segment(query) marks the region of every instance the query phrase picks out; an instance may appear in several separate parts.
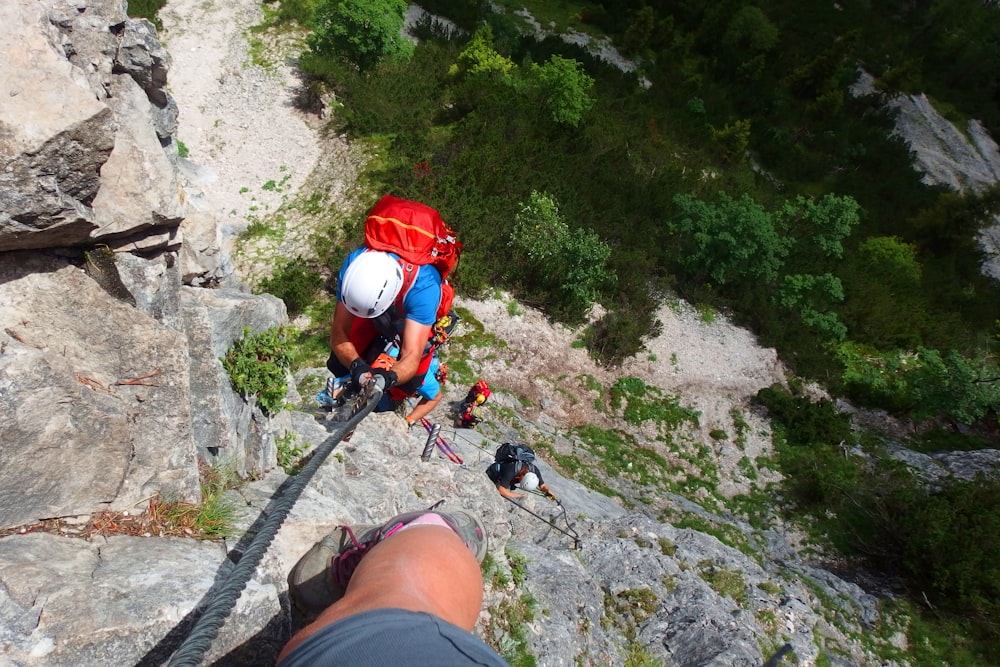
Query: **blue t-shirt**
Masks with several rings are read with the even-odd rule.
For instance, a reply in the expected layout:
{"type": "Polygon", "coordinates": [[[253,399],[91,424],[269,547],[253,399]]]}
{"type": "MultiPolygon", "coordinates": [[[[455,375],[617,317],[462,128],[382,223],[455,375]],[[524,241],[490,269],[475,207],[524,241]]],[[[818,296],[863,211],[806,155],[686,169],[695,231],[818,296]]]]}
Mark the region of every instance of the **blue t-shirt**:
{"type": "Polygon", "coordinates": [[[423,382],[416,392],[420,396],[428,400],[432,400],[437,397],[441,390],[439,382],[436,377],[440,365],[440,361],[436,352],[432,358],[423,382]]]}
{"type": "MultiPolygon", "coordinates": [[[[440,384],[436,377],[440,364],[440,360],[436,351],[435,351],[421,385],[417,389],[415,394],[432,401],[440,392],[440,384]]],[[[399,350],[398,346],[394,345],[389,349],[388,354],[393,357],[398,359],[399,355],[399,350]]]]}
{"type": "MultiPolygon", "coordinates": [[[[441,277],[437,269],[429,265],[421,265],[411,287],[405,296],[403,302],[403,316],[422,325],[432,325],[436,322],[437,311],[441,297],[441,277]]],[[[336,296],[338,300],[342,300],[341,287],[347,268],[356,257],[368,249],[363,246],[350,254],[343,263],[340,270],[336,296]]],[[[399,260],[399,255],[388,253],[394,259],[399,260]]]]}

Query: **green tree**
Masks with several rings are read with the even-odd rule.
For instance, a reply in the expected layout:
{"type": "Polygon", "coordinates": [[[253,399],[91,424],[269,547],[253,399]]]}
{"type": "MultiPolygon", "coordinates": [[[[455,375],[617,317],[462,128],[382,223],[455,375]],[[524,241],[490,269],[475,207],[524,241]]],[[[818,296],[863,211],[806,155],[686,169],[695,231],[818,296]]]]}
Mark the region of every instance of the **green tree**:
{"type": "Polygon", "coordinates": [[[846,336],[847,328],[840,320],[837,314],[830,309],[833,303],[842,301],[844,297],[841,281],[833,275],[827,273],[819,275],[800,274],[784,276],[778,292],[777,300],[780,306],[794,313],[805,326],[826,339],[842,340],[846,336]]]}
{"type": "Polygon", "coordinates": [[[897,238],[879,236],[865,239],[849,257],[843,268],[843,274],[847,288],[847,296],[841,314],[855,338],[880,348],[911,347],[920,344],[925,310],[921,291],[922,267],[917,256],[916,247],[897,238]]]}
{"type": "Polygon", "coordinates": [[[778,44],[779,30],[768,18],[760,8],[750,5],[745,5],[733,14],[722,38],[722,42],[725,46],[750,55],[755,55],[768,52],[778,44]]]}
{"type": "MultiPolygon", "coordinates": [[[[1000,411],[1000,388],[995,377],[992,382],[982,374],[984,370],[954,350],[943,352],[926,348],[917,348],[917,362],[908,374],[913,404],[913,415],[919,419],[946,416],[961,424],[971,425],[983,418],[991,411],[995,414],[1000,411]]],[[[996,367],[985,372],[990,375],[996,375],[996,367]]]]}
{"type": "Polygon", "coordinates": [[[861,207],[852,197],[827,194],[817,200],[809,197],[799,196],[785,203],[781,209],[781,215],[790,232],[799,239],[817,248],[828,257],[840,258],[843,254],[843,242],[860,222],[861,207]]]}
{"type": "Polygon", "coordinates": [[[793,242],[778,227],[775,217],[746,194],[736,199],[720,191],[716,203],[702,201],[685,194],[674,196],[674,202],[679,210],[679,214],[667,223],[668,231],[680,236],[677,261],[695,276],[707,276],[720,285],[746,279],[772,282],[777,279],[793,242]]]}
{"type": "Polygon", "coordinates": [[[544,105],[553,120],[557,123],[574,127],[578,126],[584,114],[594,106],[595,101],[591,94],[595,79],[586,74],[581,63],[575,60],[553,55],[548,61],[541,65],[534,64],[531,69],[537,91],[543,100],[544,105]]]}
{"type": "Polygon", "coordinates": [[[971,425],[988,415],[1000,413],[1000,382],[997,378],[998,371],[995,365],[976,364],[955,351],[942,351],[918,346],[915,350],[896,350],[881,352],[848,341],[837,348],[837,355],[843,366],[842,380],[853,396],[873,405],[909,415],[917,419],[945,417],[962,424],[971,425]]]}
{"type": "Polygon", "coordinates": [[[640,55],[648,48],[658,19],[652,7],[644,6],[631,15],[631,20],[622,37],[622,47],[624,52],[629,55],[640,55]]]}
{"type": "Polygon", "coordinates": [[[530,280],[538,285],[549,288],[550,294],[558,295],[559,301],[554,304],[559,315],[571,319],[579,318],[597,297],[600,288],[614,279],[607,266],[611,253],[611,248],[590,230],[571,229],[561,217],[556,199],[546,193],[532,192],[527,202],[522,203],[516,217],[509,244],[523,252],[529,261],[530,280]]]}
{"type": "Polygon", "coordinates": [[[725,159],[741,162],[745,155],[750,142],[751,122],[745,119],[726,124],[722,129],[711,128],[711,135],[713,142],[719,146],[725,159]]]}
{"type": "Polygon", "coordinates": [[[309,40],[309,48],[318,55],[327,56],[338,55],[353,63],[362,71],[369,71],[386,59],[407,59],[413,54],[414,45],[401,35],[407,4],[404,0],[320,0],[315,16],[314,31],[309,40]]]}
{"type": "Polygon", "coordinates": [[[461,72],[475,75],[480,74],[497,77],[508,82],[516,67],[513,61],[497,52],[494,46],[492,29],[486,25],[478,29],[466,46],[459,54],[457,63],[450,68],[449,73],[454,75],[461,72]]]}

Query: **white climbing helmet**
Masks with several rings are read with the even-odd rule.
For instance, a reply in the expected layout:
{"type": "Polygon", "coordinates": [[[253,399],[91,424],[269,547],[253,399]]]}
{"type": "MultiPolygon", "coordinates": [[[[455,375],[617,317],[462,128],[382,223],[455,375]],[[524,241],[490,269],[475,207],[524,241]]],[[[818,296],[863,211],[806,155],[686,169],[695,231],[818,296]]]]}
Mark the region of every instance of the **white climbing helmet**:
{"type": "Polygon", "coordinates": [[[530,492],[536,490],[539,485],[539,480],[537,475],[532,472],[527,472],[517,486],[521,489],[530,492]]]}
{"type": "Polygon", "coordinates": [[[393,303],[403,283],[403,274],[399,263],[386,252],[368,251],[362,253],[353,260],[346,270],[341,288],[341,297],[348,310],[357,317],[374,318],[384,313],[393,303]]]}

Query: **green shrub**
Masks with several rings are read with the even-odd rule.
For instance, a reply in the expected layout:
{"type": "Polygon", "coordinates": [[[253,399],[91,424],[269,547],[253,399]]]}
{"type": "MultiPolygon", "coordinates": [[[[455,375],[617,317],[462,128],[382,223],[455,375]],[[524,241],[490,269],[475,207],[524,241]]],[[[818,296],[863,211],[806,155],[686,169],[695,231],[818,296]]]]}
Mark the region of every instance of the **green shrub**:
{"type": "Polygon", "coordinates": [[[583,333],[583,343],[593,358],[608,365],[615,365],[640,352],[644,346],[643,339],[648,331],[647,325],[633,317],[631,313],[617,310],[608,313],[583,333]]]}
{"type": "Polygon", "coordinates": [[[274,414],[282,409],[287,387],[286,372],[290,365],[290,352],[287,345],[288,331],[283,327],[277,327],[255,334],[248,327],[243,330],[241,338],[235,341],[221,361],[230,378],[233,388],[244,397],[256,396],[260,407],[268,414],[274,414]]]}
{"type": "Polygon", "coordinates": [[[294,317],[302,312],[313,303],[317,294],[323,286],[324,280],[318,272],[308,267],[300,256],[296,260],[291,260],[278,267],[272,276],[261,280],[257,287],[260,292],[269,293],[281,299],[285,304],[289,316],[294,317]]]}
{"type": "Polygon", "coordinates": [[[943,416],[963,424],[971,425],[991,413],[996,414],[1000,406],[1000,388],[995,381],[983,381],[997,374],[996,362],[976,363],[953,350],[944,352],[922,347],[912,350],[894,350],[879,352],[865,346],[848,342],[837,347],[836,354],[843,367],[841,380],[851,396],[862,402],[899,413],[908,413],[916,419],[926,419],[943,416]]]}
{"type": "Polygon", "coordinates": [[[807,397],[794,396],[778,385],[758,391],[757,401],[767,407],[772,420],[779,467],[785,478],[783,486],[790,500],[807,513],[814,511],[833,513],[847,501],[846,489],[861,488],[864,477],[857,463],[845,456],[841,445],[853,442],[848,416],[840,413],[829,400],[813,401],[807,397]]]}
{"type": "Polygon", "coordinates": [[[403,0],[321,0],[315,10],[313,34],[309,37],[309,46],[315,52],[322,55],[339,55],[353,63],[362,71],[369,71],[386,59],[408,59],[413,53],[413,44],[401,34],[407,5],[403,0]]]}
{"type": "Polygon", "coordinates": [[[297,437],[295,433],[290,431],[284,433],[276,438],[277,462],[280,468],[288,475],[296,475],[300,470],[302,456],[308,448],[308,444],[301,444],[297,443],[297,437]]]}
{"type": "Polygon", "coordinates": [[[839,411],[833,403],[825,398],[815,401],[803,396],[795,396],[779,385],[773,385],[758,392],[756,400],[767,408],[773,420],[779,423],[786,442],[791,445],[798,446],[821,444],[837,445],[852,441],[849,417],[839,411]]]}
{"type": "Polygon", "coordinates": [[[595,105],[591,93],[595,80],[586,74],[581,63],[575,60],[553,55],[543,65],[533,64],[530,71],[535,83],[536,90],[550,114],[551,119],[558,124],[575,128],[579,125],[584,114],[595,105]]]}
{"type": "Polygon", "coordinates": [[[594,232],[583,229],[573,229],[562,219],[557,201],[551,195],[533,191],[516,216],[509,244],[528,259],[529,278],[547,288],[553,310],[567,319],[574,320],[580,319],[598,295],[599,289],[614,279],[606,266],[612,251],[594,232]]]}
{"type": "Polygon", "coordinates": [[[995,616],[1000,609],[1000,565],[995,557],[1000,550],[1000,481],[977,480],[973,482],[954,482],[936,491],[924,493],[897,493],[887,512],[892,515],[902,543],[902,565],[915,587],[938,600],[938,604],[954,610],[962,609],[986,616],[995,616]]]}
{"type": "Polygon", "coordinates": [[[167,0],[129,0],[127,7],[129,16],[137,18],[145,18],[154,24],[158,31],[162,31],[163,27],[158,14],[159,10],[166,5],[167,0]]]}

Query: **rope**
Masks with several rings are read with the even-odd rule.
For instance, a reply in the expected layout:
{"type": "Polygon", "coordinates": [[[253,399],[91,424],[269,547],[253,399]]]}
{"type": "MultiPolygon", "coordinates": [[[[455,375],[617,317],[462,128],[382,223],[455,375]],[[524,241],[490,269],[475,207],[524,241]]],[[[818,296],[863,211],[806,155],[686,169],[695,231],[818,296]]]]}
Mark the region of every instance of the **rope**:
{"type": "Polygon", "coordinates": [[[194,667],[199,664],[227,618],[284,520],[308,483],[327,457],[340,442],[348,440],[362,420],[371,413],[380,401],[383,391],[383,378],[376,376],[375,381],[367,384],[364,391],[360,394],[349,419],[317,447],[309,461],[291,482],[282,496],[272,502],[273,506],[265,510],[268,515],[261,527],[199,618],[185,640],[171,658],[168,667],[194,667]]]}
{"type": "Polygon", "coordinates": [[[565,508],[560,501],[556,501],[562,511],[562,516],[567,526],[568,531],[563,529],[536,513],[512,499],[503,497],[515,506],[532,515],[548,525],[557,531],[571,538],[574,542],[574,549],[580,549],[580,538],[576,531],[572,529],[566,516],[566,512],[565,508]]]}
{"type": "MultiPolygon", "coordinates": [[[[459,433],[459,429],[455,428],[452,431],[454,437],[461,439],[467,444],[484,452],[490,456],[491,460],[494,455],[494,452],[474,442],[467,437],[459,433]]],[[[484,436],[481,438],[484,442],[490,440],[484,436]]]]}

